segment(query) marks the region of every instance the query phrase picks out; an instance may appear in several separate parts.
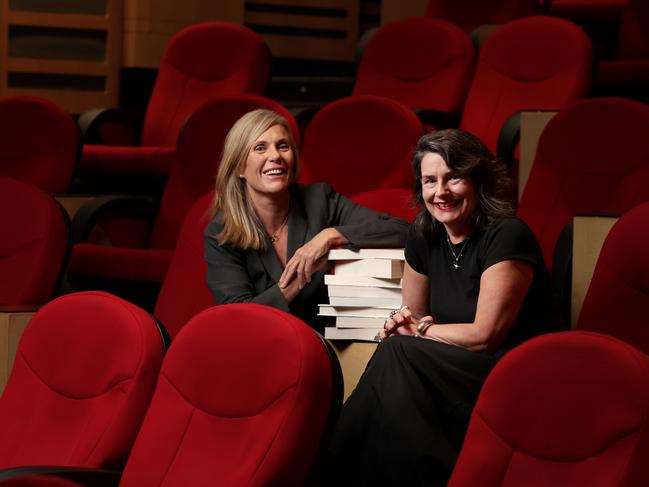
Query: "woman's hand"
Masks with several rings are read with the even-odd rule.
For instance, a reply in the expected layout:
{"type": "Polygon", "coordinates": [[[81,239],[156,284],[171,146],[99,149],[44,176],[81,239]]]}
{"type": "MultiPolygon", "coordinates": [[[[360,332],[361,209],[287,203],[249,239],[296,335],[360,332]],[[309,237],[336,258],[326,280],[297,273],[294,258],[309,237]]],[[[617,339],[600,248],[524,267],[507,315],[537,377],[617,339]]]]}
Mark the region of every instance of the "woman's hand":
{"type": "Polygon", "coordinates": [[[335,228],[326,228],[320,232],[308,242],[297,250],[290,260],[287,263],[278,283],[280,288],[284,288],[288,286],[290,282],[297,278],[298,289],[302,289],[307,283],[311,281],[311,276],[316,272],[325,268],[327,261],[327,252],[335,245],[339,245],[347,241],[335,228]]]}
{"type": "Polygon", "coordinates": [[[383,340],[387,339],[390,335],[417,335],[417,324],[421,321],[431,321],[434,319],[430,316],[426,316],[420,319],[416,318],[412,313],[407,305],[403,305],[398,311],[391,313],[391,317],[385,321],[383,330],[379,334],[380,339],[383,340]]]}

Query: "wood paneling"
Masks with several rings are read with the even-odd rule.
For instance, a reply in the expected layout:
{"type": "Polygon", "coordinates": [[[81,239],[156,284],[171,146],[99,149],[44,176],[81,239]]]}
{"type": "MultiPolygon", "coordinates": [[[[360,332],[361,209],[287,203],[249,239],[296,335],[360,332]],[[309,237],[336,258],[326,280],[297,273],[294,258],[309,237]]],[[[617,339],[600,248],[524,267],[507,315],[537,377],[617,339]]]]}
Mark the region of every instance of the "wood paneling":
{"type": "Polygon", "coordinates": [[[0,0],[0,95],[24,94],[48,98],[73,113],[80,113],[91,108],[101,106],[114,106],[118,105],[119,74],[121,59],[122,31],[122,0],[101,0],[98,5],[105,6],[104,14],[60,13],[53,6],[51,12],[46,11],[51,2],[44,1],[28,3],[38,5],[38,9],[20,10],[20,1],[15,9],[10,8],[10,0],[0,0]]]}
{"type": "Polygon", "coordinates": [[[30,311],[24,312],[0,312],[0,396],[3,391],[12,368],[16,352],[20,338],[34,312],[30,311]]]}
{"type": "Polygon", "coordinates": [[[164,50],[174,34],[190,24],[216,20],[243,23],[244,17],[244,0],[213,1],[187,0],[180,2],[173,0],[125,0],[124,11],[123,60],[122,65],[126,67],[157,68],[160,64],[164,50]]]}
{"type": "Polygon", "coordinates": [[[601,249],[608,233],[618,219],[613,217],[602,217],[582,216],[573,218],[573,256],[571,302],[571,328],[575,326],[590,284],[601,249]]]}
{"type": "Polygon", "coordinates": [[[320,60],[353,61],[358,40],[359,4],[358,0],[255,0],[246,2],[245,25],[262,35],[269,46],[274,57],[315,59],[320,60]]]}

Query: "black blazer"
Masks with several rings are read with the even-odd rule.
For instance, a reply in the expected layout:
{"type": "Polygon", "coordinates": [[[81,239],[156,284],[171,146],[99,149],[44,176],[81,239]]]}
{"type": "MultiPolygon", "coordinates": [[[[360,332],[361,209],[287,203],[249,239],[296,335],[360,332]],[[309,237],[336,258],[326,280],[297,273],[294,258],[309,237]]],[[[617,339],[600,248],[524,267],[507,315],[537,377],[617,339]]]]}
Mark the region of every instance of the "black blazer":
{"type": "MultiPolygon", "coordinates": [[[[277,284],[284,269],[267,236],[267,251],[243,250],[229,246],[221,246],[214,237],[222,228],[220,212],[207,226],[204,233],[205,257],[208,263],[207,283],[217,303],[251,302],[268,305],[292,313],[319,331],[323,331],[324,322],[317,318],[318,304],[329,303],[324,283],[324,270],[314,274],[309,282],[289,305],[286,301],[277,284]]],[[[334,227],[349,240],[351,247],[404,247],[409,224],[403,220],[369,210],[351,201],[333,190],[327,183],[296,185],[291,189],[291,203],[287,225],[288,229],[287,262],[296,251],[324,228],[334,227]]]]}

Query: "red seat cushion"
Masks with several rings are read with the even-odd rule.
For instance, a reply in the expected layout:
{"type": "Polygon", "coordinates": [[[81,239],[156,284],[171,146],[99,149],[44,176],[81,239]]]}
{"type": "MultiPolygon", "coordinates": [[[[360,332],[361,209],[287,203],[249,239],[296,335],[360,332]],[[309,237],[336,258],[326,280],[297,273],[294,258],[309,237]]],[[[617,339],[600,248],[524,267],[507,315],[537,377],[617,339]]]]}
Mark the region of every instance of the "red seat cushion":
{"type": "Polygon", "coordinates": [[[649,412],[649,358],[638,350],[612,337],[585,332],[566,332],[537,337],[509,352],[495,367],[485,382],[472,415],[467,435],[448,487],[479,486],[489,487],[556,486],[630,487],[644,485],[649,477],[649,465],[646,461],[649,450],[649,433],[647,419],[649,412]]]}
{"type": "Polygon", "coordinates": [[[206,22],[187,27],[174,36],[165,50],[145,116],[141,137],[141,146],[152,148],[147,151],[128,148],[106,147],[101,150],[92,147],[85,150],[81,166],[83,170],[100,171],[158,172],[171,168],[168,151],[175,147],[180,129],[188,116],[202,104],[216,97],[231,94],[252,93],[261,94],[265,91],[269,73],[269,52],[262,38],[246,27],[228,22],[206,22]]]}
{"type": "Polygon", "coordinates": [[[78,159],[80,142],[77,125],[69,113],[46,99],[28,96],[3,97],[0,101],[0,166],[0,176],[15,178],[34,185],[51,195],[65,193],[68,189],[78,159]]]}
{"type": "Polygon", "coordinates": [[[419,210],[414,206],[412,195],[412,190],[401,188],[386,188],[384,189],[372,190],[354,195],[351,199],[357,203],[372,210],[389,214],[396,217],[401,218],[409,222],[413,222],[419,210]]]}
{"type": "Polygon", "coordinates": [[[518,210],[518,215],[528,224],[539,240],[547,263],[551,262],[555,245],[560,232],[573,216],[581,214],[605,213],[618,215],[649,199],[649,150],[644,140],[649,132],[649,107],[638,102],[621,98],[595,98],[581,101],[561,111],[548,123],[539,140],[535,159],[518,210]],[[616,146],[614,151],[603,150],[594,140],[624,140],[616,146]]]}
{"type": "Polygon", "coordinates": [[[364,52],[358,71],[353,94],[377,95],[395,99],[410,107],[421,109],[427,109],[459,115],[462,107],[473,72],[474,62],[474,52],[470,38],[465,32],[448,22],[422,17],[401,20],[384,25],[373,35],[364,52]]]}
{"type": "Polygon", "coordinates": [[[422,124],[411,110],[397,101],[376,96],[360,95],[341,99],[324,106],[315,116],[306,129],[301,155],[302,169],[300,181],[306,183],[325,181],[332,184],[337,191],[347,196],[371,189],[397,187],[410,188],[412,184],[412,172],[410,168],[411,152],[423,131],[422,124]]]}
{"type": "Polygon", "coordinates": [[[214,193],[210,192],[197,201],[187,215],[181,231],[175,251],[156,302],[154,314],[163,324],[173,339],[183,326],[194,316],[199,312],[215,304],[206,282],[207,266],[204,256],[204,241],[203,234],[205,227],[209,221],[208,209],[214,197],[214,193]]]}
{"type": "Polygon", "coordinates": [[[609,232],[598,259],[581,311],[576,328],[613,335],[649,354],[649,258],[647,251],[649,244],[649,203],[644,203],[624,214],[609,232]]]}
{"type": "Polygon", "coordinates": [[[523,110],[558,110],[587,95],[591,87],[593,55],[590,41],[582,29],[563,19],[535,16],[512,21],[500,27],[489,36],[481,48],[475,73],[464,107],[460,127],[478,136],[495,153],[499,134],[504,123],[513,113],[523,110]]]}
{"type": "Polygon", "coordinates": [[[182,486],[237,485],[252,487],[270,485],[303,485],[318,446],[331,405],[332,389],[331,362],[323,343],[314,331],[298,319],[277,309],[255,304],[233,304],[213,307],[194,317],[175,338],[165,359],[153,400],[122,479],[121,487],[148,485],[182,486]]]}
{"type": "Polygon", "coordinates": [[[0,403],[0,468],[24,465],[57,465],[114,468],[122,468],[136,435],[152,394],[164,351],[160,331],[150,315],[134,305],[109,294],[94,291],[63,296],[43,306],[31,320],[20,342],[12,372],[0,403]]]}
{"type": "Polygon", "coordinates": [[[50,299],[60,276],[68,247],[68,222],[63,210],[52,197],[30,184],[8,178],[0,178],[0,221],[3,229],[0,247],[0,304],[10,305],[31,304],[42,304],[50,299]]]}

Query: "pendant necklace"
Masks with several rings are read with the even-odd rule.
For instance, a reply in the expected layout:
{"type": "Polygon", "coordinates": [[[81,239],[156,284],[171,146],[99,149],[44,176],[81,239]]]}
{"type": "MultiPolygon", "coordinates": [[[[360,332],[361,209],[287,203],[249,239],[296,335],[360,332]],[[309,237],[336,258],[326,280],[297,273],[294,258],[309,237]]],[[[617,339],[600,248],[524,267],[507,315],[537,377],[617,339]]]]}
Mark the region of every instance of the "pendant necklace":
{"type": "Polygon", "coordinates": [[[286,216],[278,229],[273,235],[269,235],[269,238],[272,244],[276,243],[280,239],[280,235],[288,220],[288,215],[289,217],[288,211],[286,215],[286,216]]]}
{"type": "Polygon", "coordinates": [[[446,236],[446,240],[453,260],[452,264],[455,270],[460,268],[459,261],[463,256],[467,245],[469,241],[469,237],[465,240],[458,254],[456,254],[451,243],[448,233],[446,236]]]}

